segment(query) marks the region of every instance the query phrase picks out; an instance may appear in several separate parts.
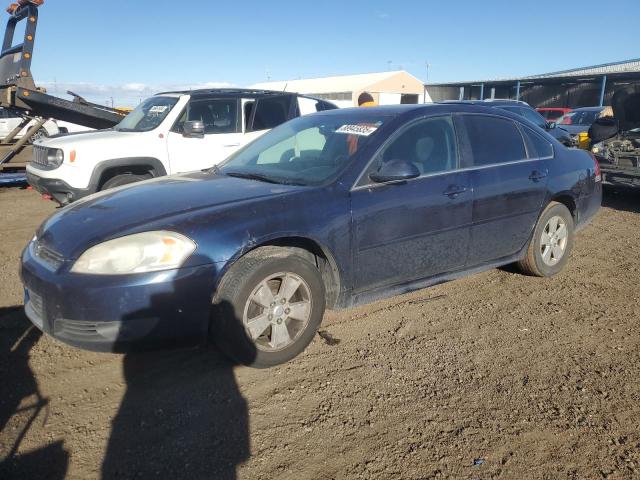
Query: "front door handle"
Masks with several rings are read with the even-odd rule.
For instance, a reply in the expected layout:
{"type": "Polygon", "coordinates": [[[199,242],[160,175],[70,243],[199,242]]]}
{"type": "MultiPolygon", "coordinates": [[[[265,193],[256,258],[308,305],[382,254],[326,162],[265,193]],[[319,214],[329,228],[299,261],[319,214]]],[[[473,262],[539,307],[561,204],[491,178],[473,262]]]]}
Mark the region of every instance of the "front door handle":
{"type": "Polygon", "coordinates": [[[442,194],[451,198],[455,198],[459,195],[467,191],[467,187],[458,185],[451,185],[442,194]]]}
{"type": "Polygon", "coordinates": [[[530,174],[529,179],[535,182],[539,181],[545,178],[548,174],[548,170],[544,169],[546,170],[538,171],[540,170],[535,170],[530,174]]]}
{"type": "Polygon", "coordinates": [[[237,143],[233,144],[225,144],[224,147],[236,147],[240,146],[240,143],[237,143]]]}

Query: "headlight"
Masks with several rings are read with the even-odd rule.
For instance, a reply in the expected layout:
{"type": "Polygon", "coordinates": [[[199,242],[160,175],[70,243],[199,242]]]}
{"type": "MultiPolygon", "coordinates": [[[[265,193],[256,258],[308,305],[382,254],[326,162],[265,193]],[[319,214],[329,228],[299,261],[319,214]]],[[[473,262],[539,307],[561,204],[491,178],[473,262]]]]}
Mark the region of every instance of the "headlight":
{"type": "Polygon", "coordinates": [[[110,275],[149,272],[178,268],[196,248],[196,243],[184,236],[174,232],[162,231],[152,231],[127,236],[111,240],[97,245],[86,250],[74,264],[71,271],[77,273],[87,274],[110,275]]]}
{"type": "Polygon", "coordinates": [[[62,164],[64,160],[64,153],[62,149],[48,149],[47,156],[47,162],[51,167],[56,168],[62,164]]]}

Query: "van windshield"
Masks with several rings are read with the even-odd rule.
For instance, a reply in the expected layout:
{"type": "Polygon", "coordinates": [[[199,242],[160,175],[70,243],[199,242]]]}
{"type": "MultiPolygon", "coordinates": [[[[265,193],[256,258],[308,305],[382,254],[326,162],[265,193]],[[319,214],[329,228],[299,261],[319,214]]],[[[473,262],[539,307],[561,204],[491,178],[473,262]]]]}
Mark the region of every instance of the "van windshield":
{"type": "Polygon", "coordinates": [[[123,132],[143,132],[152,130],[159,126],[179,100],[177,97],[170,97],[156,96],[147,99],[141,103],[122,120],[114,129],[123,132]]]}

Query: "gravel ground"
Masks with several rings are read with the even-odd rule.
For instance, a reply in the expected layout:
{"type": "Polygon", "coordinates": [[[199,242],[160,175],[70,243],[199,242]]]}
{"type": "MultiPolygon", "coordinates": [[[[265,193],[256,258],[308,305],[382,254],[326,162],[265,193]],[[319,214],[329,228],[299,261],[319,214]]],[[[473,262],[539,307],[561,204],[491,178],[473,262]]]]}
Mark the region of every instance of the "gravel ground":
{"type": "Polygon", "coordinates": [[[98,354],[67,347],[30,328],[21,311],[22,295],[17,269],[20,251],[54,206],[29,190],[1,189],[2,228],[0,234],[0,478],[42,479],[91,478],[323,479],[534,478],[549,479],[640,478],[640,307],[637,301],[640,266],[640,194],[608,192],[603,209],[593,224],[580,233],[568,268],[554,279],[532,279],[507,270],[494,270],[440,286],[353,309],[327,313],[321,331],[306,352],[288,364],[265,371],[232,366],[211,348],[126,355],[98,354]]]}

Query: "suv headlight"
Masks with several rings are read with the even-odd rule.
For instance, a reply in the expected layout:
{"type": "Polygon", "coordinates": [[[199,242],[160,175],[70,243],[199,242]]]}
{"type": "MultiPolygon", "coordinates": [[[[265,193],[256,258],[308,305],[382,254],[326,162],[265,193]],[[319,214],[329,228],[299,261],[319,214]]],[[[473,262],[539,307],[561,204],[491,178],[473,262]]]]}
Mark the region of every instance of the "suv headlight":
{"type": "Polygon", "coordinates": [[[604,142],[599,142],[601,143],[594,144],[591,149],[592,153],[602,153],[604,149],[604,142]]]}
{"type": "Polygon", "coordinates": [[[195,249],[196,245],[193,241],[178,233],[166,231],[152,231],[120,237],[94,246],[85,251],[74,264],[71,271],[75,273],[106,275],[128,274],[158,271],[172,269],[179,267],[195,249]]]}
{"type": "Polygon", "coordinates": [[[63,163],[64,159],[64,151],[61,149],[53,149],[49,148],[47,152],[47,162],[49,166],[53,168],[57,168],[63,163]]]}

